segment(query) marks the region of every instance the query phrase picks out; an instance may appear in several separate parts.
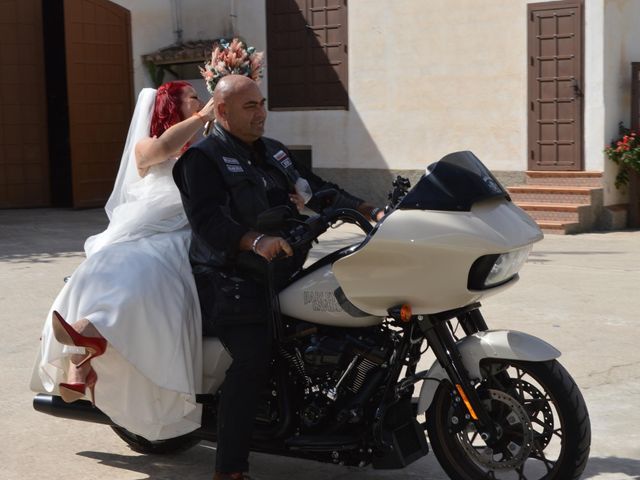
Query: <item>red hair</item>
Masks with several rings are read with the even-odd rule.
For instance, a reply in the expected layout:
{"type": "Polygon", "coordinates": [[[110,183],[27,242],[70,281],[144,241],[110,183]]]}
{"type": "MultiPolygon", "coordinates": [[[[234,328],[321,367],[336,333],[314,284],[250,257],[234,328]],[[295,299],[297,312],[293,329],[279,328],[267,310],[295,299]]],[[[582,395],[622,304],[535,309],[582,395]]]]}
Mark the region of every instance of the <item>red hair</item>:
{"type": "Polygon", "coordinates": [[[184,119],[181,110],[182,103],[181,98],[184,88],[192,85],[184,81],[171,81],[160,86],[157,90],[154,108],[150,129],[150,136],[154,137],[159,137],[165,130],[184,119]]]}

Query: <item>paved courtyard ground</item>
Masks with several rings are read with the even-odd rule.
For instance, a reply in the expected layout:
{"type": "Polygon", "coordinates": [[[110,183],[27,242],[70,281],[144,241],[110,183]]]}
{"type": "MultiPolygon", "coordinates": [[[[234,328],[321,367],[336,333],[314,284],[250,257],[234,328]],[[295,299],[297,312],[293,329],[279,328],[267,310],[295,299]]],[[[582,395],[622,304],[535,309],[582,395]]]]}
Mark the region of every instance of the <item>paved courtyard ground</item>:
{"type": "MultiPolygon", "coordinates": [[[[583,392],[591,415],[593,440],[590,460],[583,479],[612,480],[640,479],[640,351],[638,344],[640,323],[640,230],[570,236],[548,236],[536,246],[521,274],[521,281],[511,290],[485,301],[483,313],[491,327],[517,329],[543,338],[564,352],[560,360],[574,377],[583,392]]],[[[0,211],[0,429],[5,439],[0,450],[0,480],[61,480],[85,478],[95,480],[168,479],[211,479],[216,445],[205,442],[181,455],[154,457],[133,453],[108,427],[53,418],[33,411],[31,403],[33,396],[28,387],[42,324],[51,302],[62,285],[63,277],[70,274],[83,259],[82,246],[86,237],[103,229],[107,220],[101,210],[32,209],[0,211]]],[[[378,471],[334,466],[257,454],[252,456],[252,472],[262,480],[302,479],[397,480],[422,479],[443,480],[447,478],[431,454],[402,471],[378,471]]],[[[341,228],[326,235],[315,255],[348,243],[357,237],[353,230],[341,228]]]]}

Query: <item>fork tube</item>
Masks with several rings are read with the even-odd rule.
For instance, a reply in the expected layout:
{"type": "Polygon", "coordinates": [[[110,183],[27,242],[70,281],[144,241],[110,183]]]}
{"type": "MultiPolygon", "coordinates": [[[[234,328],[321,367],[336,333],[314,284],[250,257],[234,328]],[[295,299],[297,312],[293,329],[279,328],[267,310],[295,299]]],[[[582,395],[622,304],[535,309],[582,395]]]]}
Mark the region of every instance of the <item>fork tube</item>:
{"type": "Polygon", "coordinates": [[[495,435],[495,431],[494,424],[487,412],[470,380],[452,335],[446,324],[441,322],[434,324],[425,316],[419,323],[436,357],[445,370],[449,378],[454,385],[460,385],[474,411],[479,419],[474,421],[478,426],[478,430],[483,434],[483,438],[488,444],[495,435]]]}
{"type": "Polygon", "coordinates": [[[486,331],[488,327],[479,309],[477,308],[461,315],[457,317],[464,331],[467,336],[480,331],[486,331]]]}

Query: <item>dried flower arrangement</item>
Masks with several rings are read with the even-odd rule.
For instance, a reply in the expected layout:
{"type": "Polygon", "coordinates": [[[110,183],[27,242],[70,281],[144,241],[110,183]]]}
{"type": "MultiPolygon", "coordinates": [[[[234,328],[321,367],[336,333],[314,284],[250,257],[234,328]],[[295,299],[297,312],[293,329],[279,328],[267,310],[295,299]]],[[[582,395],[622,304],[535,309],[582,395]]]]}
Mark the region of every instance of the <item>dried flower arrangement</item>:
{"type": "Polygon", "coordinates": [[[218,81],[224,76],[231,74],[237,74],[246,76],[251,78],[255,81],[259,81],[262,76],[264,53],[256,51],[254,47],[248,46],[241,40],[237,38],[233,38],[230,42],[222,38],[212,52],[210,60],[206,62],[204,68],[200,67],[201,74],[205,80],[207,89],[212,95],[218,81]]]}

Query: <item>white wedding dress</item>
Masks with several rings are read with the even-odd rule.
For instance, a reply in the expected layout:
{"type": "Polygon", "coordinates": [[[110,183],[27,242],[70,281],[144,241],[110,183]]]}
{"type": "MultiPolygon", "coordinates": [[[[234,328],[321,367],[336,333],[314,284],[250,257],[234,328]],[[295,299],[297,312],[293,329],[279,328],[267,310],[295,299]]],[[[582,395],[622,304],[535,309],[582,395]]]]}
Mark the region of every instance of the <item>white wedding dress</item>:
{"type": "Polygon", "coordinates": [[[88,239],[85,244],[87,259],[78,267],[54,301],[43,328],[39,368],[40,380],[47,391],[55,392],[59,383],[65,381],[70,355],[78,351],[77,347],[66,347],[57,342],[52,332],[51,315],[55,309],[70,323],[87,317],[109,343],[105,354],[90,361],[98,376],[95,388],[96,406],[117,424],[149,440],[165,439],[188,433],[200,427],[201,409],[195,401],[195,394],[200,392],[202,379],[202,347],[201,320],[197,292],[188,258],[190,231],[179,193],[171,175],[174,159],[152,166],[144,179],[137,175],[133,147],[148,131],[155,90],[144,88],[139,97],[114,190],[106,207],[111,222],[104,232],[88,239]]]}

